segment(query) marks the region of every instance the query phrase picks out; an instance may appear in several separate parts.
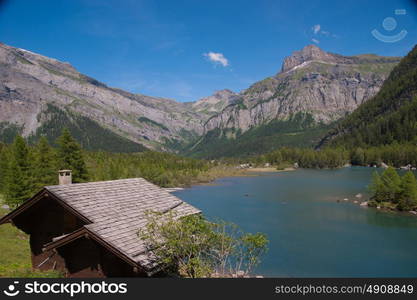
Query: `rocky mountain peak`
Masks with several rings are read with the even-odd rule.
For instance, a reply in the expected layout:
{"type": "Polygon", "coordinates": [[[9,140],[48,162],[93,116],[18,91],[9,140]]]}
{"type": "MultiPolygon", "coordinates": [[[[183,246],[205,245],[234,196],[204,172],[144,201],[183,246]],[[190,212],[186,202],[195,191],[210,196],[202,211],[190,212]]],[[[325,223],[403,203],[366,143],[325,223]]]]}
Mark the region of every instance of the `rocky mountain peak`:
{"type": "Polygon", "coordinates": [[[235,95],[237,94],[232,91],[228,89],[224,89],[222,90],[215,91],[213,95],[211,96],[218,98],[227,98],[231,96],[235,95]]]}
{"type": "Polygon", "coordinates": [[[309,61],[317,60],[318,61],[330,62],[332,63],[336,62],[337,58],[335,55],[326,52],[315,45],[308,45],[301,50],[293,52],[292,55],[285,58],[283,63],[281,72],[284,72],[288,71],[309,61]]]}
{"type": "Polygon", "coordinates": [[[201,99],[197,101],[192,103],[192,107],[198,112],[204,112],[212,114],[217,113],[221,111],[228,105],[234,101],[239,95],[228,89],[224,89],[215,92],[210,96],[201,99]]]}

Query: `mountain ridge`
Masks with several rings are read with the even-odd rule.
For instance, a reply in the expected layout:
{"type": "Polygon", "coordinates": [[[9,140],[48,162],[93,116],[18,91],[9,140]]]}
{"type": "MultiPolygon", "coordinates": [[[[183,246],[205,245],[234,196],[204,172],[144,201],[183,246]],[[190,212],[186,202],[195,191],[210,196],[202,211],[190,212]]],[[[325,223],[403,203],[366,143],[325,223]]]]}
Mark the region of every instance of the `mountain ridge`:
{"type": "MultiPolygon", "coordinates": [[[[286,58],[283,63],[281,70],[286,70],[256,83],[238,94],[227,89],[216,91],[212,95],[193,102],[178,102],[174,100],[130,93],[117,88],[110,87],[93,78],[80,73],[68,63],[0,43],[0,136],[11,126],[26,137],[38,136],[49,132],[39,131],[46,121],[44,113],[50,104],[70,116],[78,116],[92,120],[95,128],[99,127],[134,143],[142,145],[150,149],[178,152],[184,149],[188,150],[212,130],[218,130],[219,135],[233,139],[253,128],[266,125],[275,120],[284,121],[289,120],[298,113],[311,115],[316,124],[328,124],[351,112],[362,102],[376,93],[391,68],[399,59],[368,55],[349,57],[328,53],[315,46],[310,45],[286,58]],[[344,82],[337,82],[342,73],[344,82]]],[[[75,118],[69,117],[64,122],[76,122],[75,118]]],[[[84,136],[85,144],[94,137],[84,136]]]]}
{"type": "Polygon", "coordinates": [[[204,113],[198,113],[193,111],[185,104],[168,99],[152,97],[139,94],[133,94],[116,88],[112,88],[88,76],[81,74],[69,64],[24,50],[0,43],[0,76],[1,80],[0,89],[0,121],[22,126],[22,135],[27,136],[35,134],[40,125],[38,116],[46,109],[46,104],[53,104],[62,109],[64,108],[93,120],[102,126],[137,143],[145,144],[149,148],[165,150],[163,146],[166,140],[173,139],[184,139],[184,135],[194,136],[201,133],[203,120],[207,117],[204,113]],[[139,121],[141,117],[152,119],[153,123],[139,121]],[[164,124],[164,129],[154,124],[164,124]]]}
{"type": "MultiPolygon", "coordinates": [[[[216,143],[215,135],[220,144],[224,147],[225,143],[220,141],[226,138],[236,141],[228,145],[233,149],[238,143],[239,137],[255,128],[265,126],[277,120],[290,122],[290,127],[294,128],[293,119],[298,113],[309,115],[313,119],[313,123],[309,122],[309,128],[324,128],[355,110],[361,104],[375,95],[394,66],[399,62],[400,58],[396,57],[385,57],[373,55],[344,56],[337,54],[328,53],[313,45],[308,45],[300,51],[296,51],[289,57],[285,58],[280,72],[254,84],[239,94],[239,99],[218,114],[210,117],[204,125],[204,135],[196,141],[195,145],[186,149],[186,154],[198,156],[206,151],[197,145],[207,145],[203,138],[207,137],[212,143],[216,143]]],[[[283,146],[269,129],[270,138],[278,141],[270,147],[277,146],[283,146]]],[[[313,140],[307,139],[305,146],[313,146],[317,136],[313,140]]],[[[293,134],[281,130],[285,125],[281,123],[279,134],[293,134]]],[[[302,135],[297,131],[293,138],[301,139],[302,135]]],[[[235,148],[235,152],[239,153],[240,149],[235,148]]],[[[288,140],[287,136],[281,138],[288,140]]],[[[301,120],[300,126],[304,127],[301,120]]],[[[297,140],[292,142],[299,144],[297,140]]]]}

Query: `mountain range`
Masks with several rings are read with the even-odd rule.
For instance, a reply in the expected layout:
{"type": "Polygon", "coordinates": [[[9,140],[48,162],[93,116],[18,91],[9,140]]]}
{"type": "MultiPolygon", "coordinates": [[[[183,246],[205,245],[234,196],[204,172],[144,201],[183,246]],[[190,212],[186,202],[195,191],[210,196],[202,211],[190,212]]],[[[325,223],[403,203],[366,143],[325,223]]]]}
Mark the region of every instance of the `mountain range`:
{"type": "Polygon", "coordinates": [[[192,146],[187,150],[192,155],[206,157],[249,155],[272,150],[279,146],[311,146],[316,144],[332,123],[344,117],[377,93],[392,69],[401,59],[397,57],[383,57],[371,54],[354,56],[344,56],[326,52],[314,45],[310,45],[284,59],[281,70],[275,75],[254,84],[240,93],[238,98],[219,113],[213,116],[205,123],[203,136],[192,146]]]}
{"type": "Polygon", "coordinates": [[[376,94],[391,71],[401,59],[397,57],[384,57],[371,54],[347,56],[326,52],[314,45],[308,46],[286,58],[277,74],[255,83],[238,94],[226,89],[194,102],[183,102],[131,93],[111,87],[79,72],[69,64],[22,49],[0,44],[0,140],[10,142],[14,135],[21,134],[33,142],[44,134],[52,143],[64,127],[68,127],[85,149],[121,152],[133,152],[148,149],[175,152],[197,157],[214,157],[261,153],[281,145],[310,146],[318,142],[333,123],[343,118],[376,94]]]}

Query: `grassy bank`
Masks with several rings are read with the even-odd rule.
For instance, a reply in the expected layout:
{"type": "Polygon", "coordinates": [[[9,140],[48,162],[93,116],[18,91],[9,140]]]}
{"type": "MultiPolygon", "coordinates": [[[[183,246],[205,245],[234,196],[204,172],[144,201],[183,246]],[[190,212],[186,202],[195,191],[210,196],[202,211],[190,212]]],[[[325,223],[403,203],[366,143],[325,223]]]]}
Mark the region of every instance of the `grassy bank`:
{"type": "Polygon", "coordinates": [[[249,168],[238,168],[237,165],[221,164],[210,168],[206,171],[199,174],[189,181],[187,185],[183,185],[182,187],[186,187],[191,185],[202,184],[208,183],[220,178],[226,177],[247,176],[256,176],[256,173],[271,173],[276,172],[291,171],[295,170],[292,166],[292,164],[284,164],[274,165],[267,167],[259,167],[257,166],[249,168]]]}
{"type": "Polygon", "coordinates": [[[237,168],[235,167],[237,166],[227,165],[218,165],[208,169],[207,171],[202,172],[195,177],[191,180],[189,185],[197,184],[201,184],[208,183],[215,180],[219,178],[226,177],[241,176],[245,175],[245,170],[237,168]]]}
{"type": "MultiPolygon", "coordinates": [[[[33,277],[50,277],[52,278],[61,277],[58,272],[54,271],[43,272],[32,270],[31,263],[31,256],[29,244],[29,239],[27,235],[15,227],[10,224],[0,225],[0,277],[24,277],[28,278],[33,277]]],[[[1,208],[3,202],[0,195],[0,217],[8,213],[8,210],[1,208]]]]}
{"type": "Polygon", "coordinates": [[[281,169],[281,168],[279,169],[275,167],[256,167],[254,168],[246,169],[246,172],[249,173],[266,173],[281,172],[292,171],[296,170],[296,169],[292,167],[288,167],[281,169]]]}

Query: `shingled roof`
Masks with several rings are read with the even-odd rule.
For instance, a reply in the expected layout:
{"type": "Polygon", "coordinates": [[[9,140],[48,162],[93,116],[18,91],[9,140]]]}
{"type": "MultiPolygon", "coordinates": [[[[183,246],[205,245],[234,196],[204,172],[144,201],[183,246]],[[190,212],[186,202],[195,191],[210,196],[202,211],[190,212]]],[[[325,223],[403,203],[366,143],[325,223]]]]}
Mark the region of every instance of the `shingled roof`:
{"type": "Polygon", "coordinates": [[[163,189],[141,178],[128,179],[50,186],[45,187],[46,191],[72,209],[89,223],[79,230],[61,237],[56,238],[46,246],[50,248],[58,247],[64,240],[67,242],[79,237],[85,232],[90,234],[101,243],[114,249],[126,258],[151,274],[158,264],[154,256],[148,252],[144,242],[139,239],[137,234],[139,229],[145,227],[147,220],[146,215],[147,211],[162,212],[174,211],[177,216],[197,214],[201,211],[172,195],[163,189]]]}
{"type": "Polygon", "coordinates": [[[138,230],[146,225],[146,211],[162,212],[173,211],[179,216],[183,216],[200,213],[201,211],[172,195],[166,191],[142,178],[117,180],[65,185],[50,186],[44,187],[50,192],[90,220],[92,223],[84,226],[90,231],[137,263],[148,271],[152,270],[157,264],[154,258],[147,250],[143,242],[137,236],[138,230]]]}

